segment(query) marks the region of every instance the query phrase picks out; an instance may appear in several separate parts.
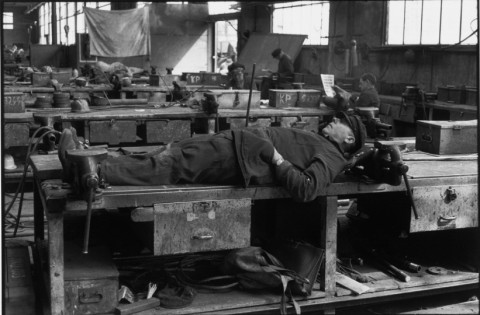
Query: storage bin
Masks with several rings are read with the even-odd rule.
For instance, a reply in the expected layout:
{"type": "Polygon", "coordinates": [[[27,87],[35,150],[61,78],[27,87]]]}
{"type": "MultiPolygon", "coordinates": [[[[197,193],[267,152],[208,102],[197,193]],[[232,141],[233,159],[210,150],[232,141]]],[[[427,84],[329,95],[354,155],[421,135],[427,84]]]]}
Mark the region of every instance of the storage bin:
{"type": "Polygon", "coordinates": [[[422,151],[435,154],[468,154],[477,152],[477,120],[459,121],[425,121],[419,120],[417,122],[416,135],[416,149],[422,151]]]}
{"type": "Polygon", "coordinates": [[[466,93],[466,89],[463,87],[448,86],[444,86],[442,87],[438,87],[437,99],[440,101],[457,104],[465,104],[466,93]]]}
{"type": "Polygon", "coordinates": [[[320,108],[321,98],[321,92],[317,90],[309,90],[303,89],[305,90],[297,90],[298,92],[298,97],[296,105],[298,107],[320,108]]]}
{"type": "Polygon", "coordinates": [[[473,105],[478,107],[478,89],[474,88],[466,88],[465,104],[469,105],[473,105]]]}

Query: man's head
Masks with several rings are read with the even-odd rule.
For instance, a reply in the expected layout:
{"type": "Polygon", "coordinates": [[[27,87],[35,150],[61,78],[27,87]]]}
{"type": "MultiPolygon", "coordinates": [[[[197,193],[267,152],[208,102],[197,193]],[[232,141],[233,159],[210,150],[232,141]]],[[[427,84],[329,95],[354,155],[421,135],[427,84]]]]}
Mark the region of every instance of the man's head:
{"type": "Polygon", "coordinates": [[[282,56],[283,52],[281,48],[278,48],[274,50],[271,54],[273,58],[278,59],[282,56]]]}
{"type": "Polygon", "coordinates": [[[323,135],[332,141],[338,143],[344,152],[352,154],[362,148],[364,144],[366,136],[366,129],[359,116],[355,115],[349,115],[344,112],[338,112],[331,122],[325,127],[321,131],[323,135]]]}
{"type": "Polygon", "coordinates": [[[365,73],[360,77],[359,84],[360,90],[362,90],[362,91],[368,88],[375,87],[376,82],[376,78],[373,74],[369,73],[365,73]]]}

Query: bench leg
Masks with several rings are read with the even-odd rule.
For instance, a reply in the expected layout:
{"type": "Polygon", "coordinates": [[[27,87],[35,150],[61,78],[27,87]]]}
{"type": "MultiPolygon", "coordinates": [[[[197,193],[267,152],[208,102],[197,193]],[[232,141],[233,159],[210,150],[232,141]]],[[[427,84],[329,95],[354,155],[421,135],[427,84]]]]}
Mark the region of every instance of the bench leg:
{"type": "Polygon", "coordinates": [[[321,243],[325,248],[325,266],[323,274],[321,274],[321,288],[326,292],[326,297],[331,297],[335,296],[336,289],[335,272],[336,274],[337,246],[337,208],[338,196],[328,196],[326,199],[326,209],[322,213],[322,238],[321,243]]]}
{"type": "Polygon", "coordinates": [[[64,314],[64,252],[63,225],[63,212],[56,213],[50,213],[48,216],[48,248],[49,268],[50,290],[50,300],[51,314],[64,314]]]}
{"type": "Polygon", "coordinates": [[[44,240],[44,202],[41,195],[41,186],[38,179],[34,177],[33,185],[33,189],[34,205],[33,203],[34,211],[34,241],[40,240],[44,240]]]}

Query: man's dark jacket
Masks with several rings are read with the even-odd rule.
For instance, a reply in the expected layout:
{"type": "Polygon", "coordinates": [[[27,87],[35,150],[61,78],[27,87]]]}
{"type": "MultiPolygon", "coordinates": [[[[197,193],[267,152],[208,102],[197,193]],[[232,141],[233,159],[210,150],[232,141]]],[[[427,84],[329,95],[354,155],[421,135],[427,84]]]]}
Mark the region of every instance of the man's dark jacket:
{"type": "Polygon", "coordinates": [[[320,195],[324,195],[327,187],[343,169],[347,163],[342,151],[338,146],[323,136],[312,132],[291,128],[269,127],[265,128],[251,128],[232,131],[238,160],[246,187],[251,183],[256,184],[280,183],[291,195],[293,199],[303,202],[311,201],[320,195]],[[285,160],[279,167],[271,164],[273,153],[265,140],[269,140],[285,160]]]}

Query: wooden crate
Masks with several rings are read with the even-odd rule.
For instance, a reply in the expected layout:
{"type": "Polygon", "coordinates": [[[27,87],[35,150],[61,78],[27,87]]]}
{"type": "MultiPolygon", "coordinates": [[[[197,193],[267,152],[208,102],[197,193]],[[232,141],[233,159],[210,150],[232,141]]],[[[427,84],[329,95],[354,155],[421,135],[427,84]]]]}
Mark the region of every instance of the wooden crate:
{"type": "Polygon", "coordinates": [[[251,211],[251,198],[239,199],[211,200],[154,204],[154,255],[160,255],[209,251],[242,248],[250,245],[251,211]]]}
{"type": "Polygon", "coordinates": [[[416,128],[416,149],[422,151],[435,154],[462,154],[477,153],[477,120],[461,121],[426,121],[418,120],[416,128]]]}
{"type": "Polygon", "coordinates": [[[146,121],[146,134],[147,132],[146,141],[148,143],[167,143],[184,139],[191,137],[191,120],[161,120],[157,121],[146,121]]]}
{"type": "Polygon", "coordinates": [[[66,314],[99,314],[112,313],[118,304],[119,273],[110,256],[110,251],[105,247],[91,247],[88,254],[83,254],[81,248],[72,243],[65,243],[65,267],[64,271],[65,303],[65,308],[66,314]]]}
{"type": "Polygon", "coordinates": [[[477,185],[449,185],[446,186],[414,187],[412,191],[413,198],[419,218],[417,220],[412,216],[410,223],[410,233],[418,232],[465,228],[478,227],[478,210],[477,185]],[[455,193],[455,198],[451,201],[451,193],[455,193]]]}

